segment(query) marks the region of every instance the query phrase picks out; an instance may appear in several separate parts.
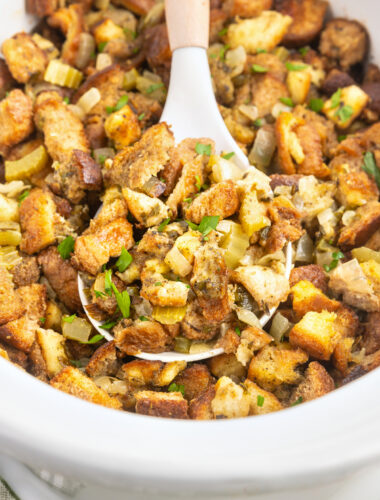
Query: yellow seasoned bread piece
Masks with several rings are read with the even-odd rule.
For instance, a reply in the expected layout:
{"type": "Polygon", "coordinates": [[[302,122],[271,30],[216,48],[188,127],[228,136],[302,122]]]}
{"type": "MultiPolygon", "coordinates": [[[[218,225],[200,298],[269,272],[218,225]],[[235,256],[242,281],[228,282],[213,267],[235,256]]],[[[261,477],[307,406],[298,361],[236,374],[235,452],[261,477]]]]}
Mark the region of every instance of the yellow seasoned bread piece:
{"type": "Polygon", "coordinates": [[[229,377],[223,376],[217,382],[215,386],[215,396],[211,403],[212,410],[216,418],[235,418],[244,417],[249,414],[250,407],[250,403],[248,395],[244,388],[236,384],[229,377]]]}
{"type": "Polygon", "coordinates": [[[130,145],[141,138],[141,127],[138,118],[129,105],[125,105],[119,110],[114,112],[106,119],[104,127],[105,127],[106,136],[114,142],[116,149],[120,150],[130,145]]]}
{"type": "Polygon", "coordinates": [[[355,85],[352,85],[338,90],[330,99],[325,102],[322,112],[341,129],[347,129],[360,114],[367,104],[369,100],[369,96],[359,87],[355,85]]]}
{"type": "Polygon", "coordinates": [[[21,83],[26,83],[34,76],[43,72],[47,66],[48,60],[43,50],[38,46],[30,35],[24,32],[20,32],[5,41],[2,46],[2,50],[9,69],[15,79],[21,83]]]}
{"type": "Polygon", "coordinates": [[[169,418],[187,419],[188,404],[180,392],[168,392],[140,391],[135,394],[136,402],[136,413],[160,417],[169,418]]]}
{"type": "Polygon", "coordinates": [[[324,311],[335,312],[342,306],[340,302],[329,298],[318,288],[314,286],[314,284],[306,280],[302,280],[291,288],[291,293],[293,297],[293,309],[297,316],[297,317],[302,318],[307,312],[311,311],[320,312],[324,311]]]}
{"type": "Polygon", "coordinates": [[[275,395],[270,392],[266,391],[261,388],[256,384],[247,378],[244,383],[244,386],[248,393],[250,404],[249,415],[261,415],[281,410],[283,406],[280,402],[275,395]]]}
{"type": "Polygon", "coordinates": [[[47,375],[51,378],[61,371],[63,367],[69,365],[69,361],[65,351],[65,338],[62,334],[58,333],[53,330],[49,330],[38,328],[36,332],[36,340],[41,350],[42,355],[45,362],[47,375]]]}

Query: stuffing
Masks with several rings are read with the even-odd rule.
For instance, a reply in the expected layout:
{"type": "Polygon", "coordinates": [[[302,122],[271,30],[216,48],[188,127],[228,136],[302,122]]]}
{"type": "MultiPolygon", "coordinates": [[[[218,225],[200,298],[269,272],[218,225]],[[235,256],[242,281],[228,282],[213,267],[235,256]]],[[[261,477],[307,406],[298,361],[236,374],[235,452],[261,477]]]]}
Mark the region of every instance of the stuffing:
{"type": "Polygon", "coordinates": [[[154,0],[112,0],[112,3],[115,5],[124,7],[134,13],[140,15],[144,15],[148,14],[149,10],[153,7],[155,3],[154,0]]]}
{"type": "Polygon", "coordinates": [[[177,376],[179,374],[186,368],[186,361],[174,361],[165,364],[158,374],[153,384],[160,387],[168,386],[177,376]]]}
{"type": "Polygon", "coordinates": [[[298,366],[307,362],[308,358],[308,354],[300,349],[296,349],[292,350],[288,348],[282,348],[274,346],[267,346],[260,350],[258,354],[253,357],[249,366],[247,378],[258,383],[259,386],[268,391],[272,391],[283,384],[288,384],[293,385],[298,383],[302,378],[301,374],[297,371],[298,366]]]}
{"type": "Polygon", "coordinates": [[[28,137],[32,133],[34,128],[33,121],[33,106],[31,98],[18,89],[14,89],[0,103],[0,121],[2,125],[0,131],[0,154],[4,155],[8,152],[9,148],[19,143],[28,137]]]}
{"type": "Polygon", "coordinates": [[[288,73],[286,83],[293,103],[298,104],[304,104],[306,101],[309,94],[312,82],[312,73],[307,66],[306,69],[301,71],[291,71],[288,73]]]}
{"type": "Polygon", "coordinates": [[[24,312],[25,308],[19,295],[14,288],[11,275],[7,272],[5,268],[1,267],[0,268],[0,325],[7,323],[20,317],[24,312]]]}
{"type": "Polygon", "coordinates": [[[338,64],[344,70],[349,70],[351,66],[364,61],[368,50],[368,34],[364,26],[358,22],[345,19],[334,19],[330,21],[322,32],[319,45],[319,51],[330,60],[332,64],[338,64]]]}
{"type": "Polygon", "coordinates": [[[162,23],[155,26],[148,27],[144,32],[143,45],[142,49],[146,55],[147,60],[151,68],[162,78],[164,82],[168,84],[171,64],[171,53],[167,31],[166,24],[162,23]]]}
{"type": "Polygon", "coordinates": [[[283,276],[273,271],[272,269],[254,265],[254,266],[239,267],[232,272],[233,279],[237,282],[242,284],[249,292],[258,304],[262,307],[268,307],[268,308],[276,306],[287,298],[289,291],[289,284],[287,279],[283,276]]]}
{"type": "Polygon", "coordinates": [[[20,83],[27,83],[31,78],[44,72],[48,62],[48,60],[45,54],[34,41],[32,37],[24,32],[20,32],[4,42],[2,46],[2,51],[9,69],[13,77],[20,83]]]}
{"type": "Polygon", "coordinates": [[[380,203],[376,201],[372,201],[361,206],[357,209],[355,218],[351,224],[342,228],[339,236],[338,245],[344,250],[348,250],[363,245],[375,232],[380,226],[380,203]]]}
{"type": "Polygon", "coordinates": [[[334,202],[334,196],[336,189],[335,184],[328,182],[320,182],[313,176],[303,176],[299,183],[299,188],[293,199],[294,205],[302,207],[302,219],[306,222],[310,222],[321,212],[333,206],[334,202]]]}
{"type": "Polygon", "coordinates": [[[291,16],[293,20],[284,38],[284,45],[288,47],[302,47],[312,42],[318,35],[322,29],[324,20],[328,5],[328,1],[320,0],[275,0],[275,7],[281,14],[291,16]]]}
{"type": "Polygon", "coordinates": [[[114,331],[116,348],[129,355],[134,355],[142,351],[145,352],[163,352],[167,346],[171,343],[172,338],[169,332],[159,323],[155,321],[143,321],[139,320],[132,324],[124,325],[121,323],[115,327],[114,331]]]}
{"type": "Polygon", "coordinates": [[[328,74],[325,79],[321,88],[322,91],[330,97],[336,92],[343,88],[353,85],[355,85],[355,80],[347,73],[343,71],[336,69],[332,69],[328,74]]]}
{"type": "Polygon", "coordinates": [[[273,337],[257,327],[246,327],[241,333],[240,339],[240,343],[237,349],[236,354],[236,358],[243,366],[247,366],[247,365],[252,358],[255,352],[270,344],[273,340],[273,337]]]}
{"type": "Polygon", "coordinates": [[[145,227],[150,227],[158,225],[169,216],[169,209],[160,199],[151,197],[145,194],[134,191],[128,188],[123,188],[122,192],[127,204],[129,212],[145,227]]]}
{"type": "Polygon", "coordinates": [[[0,326],[0,340],[27,354],[31,349],[35,340],[35,336],[38,325],[37,321],[30,319],[26,316],[23,316],[0,326]]]}
{"type": "Polygon", "coordinates": [[[91,357],[89,362],[86,367],[86,372],[88,376],[92,377],[96,377],[106,375],[116,375],[120,366],[114,341],[111,341],[104,344],[97,349],[91,357]]]}
{"type": "Polygon", "coordinates": [[[266,391],[250,380],[248,378],[244,383],[244,387],[247,391],[250,404],[249,415],[262,415],[281,410],[283,406],[276,396],[270,392],[266,391]]]}
{"type": "Polygon", "coordinates": [[[228,377],[222,376],[217,382],[215,386],[215,395],[211,403],[212,411],[216,418],[235,418],[244,417],[249,414],[250,407],[250,403],[248,395],[244,388],[236,384],[228,377]]]}
{"type": "Polygon", "coordinates": [[[380,349],[380,312],[374,312],[368,314],[364,332],[363,335],[362,345],[365,349],[366,354],[369,355],[374,353],[380,349]]]}
{"type": "Polygon", "coordinates": [[[211,404],[215,396],[215,385],[210,385],[203,393],[196,398],[192,399],[189,404],[189,408],[188,413],[190,418],[196,420],[209,420],[214,419],[214,416],[211,404]]]}
{"type": "Polygon", "coordinates": [[[46,318],[45,317],[47,306],[47,293],[45,284],[35,284],[29,285],[18,288],[17,293],[25,307],[25,315],[29,318],[38,322],[43,322],[42,318],[46,318]]]}
{"type": "Polygon", "coordinates": [[[241,379],[246,375],[246,371],[243,365],[239,362],[234,354],[228,354],[224,353],[224,354],[219,355],[212,358],[208,361],[208,365],[210,370],[212,374],[219,379],[222,376],[234,378],[241,379]]]}
{"type": "Polygon", "coordinates": [[[271,114],[274,106],[278,103],[281,98],[289,97],[289,93],[285,84],[275,76],[271,74],[265,74],[257,77],[253,80],[251,89],[252,93],[252,104],[257,107],[259,117],[263,117],[271,114]]]}
{"type": "Polygon", "coordinates": [[[131,361],[123,365],[121,369],[124,377],[128,384],[137,387],[142,387],[150,385],[154,385],[158,375],[163,369],[164,365],[161,361],[151,361],[139,359],[131,361]]]}
{"type": "Polygon", "coordinates": [[[259,16],[263,11],[272,9],[273,0],[225,0],[223,3],[223,10],[227,13],[230,18],[237,16],[244,18],[247,18],[259,16]]]}
{"type": "Polygon", "coordinates": [[[16,287],[19,287],[32,284],[38,282],[40,275],[40,270],[38,265],[37,258],[33,256],[24,256],[20,262],[16,264],[14,268],[11,271],[13,281],[16,287]]]}
{"type": "Polygon", "coordinates": [[[57,9],[58,5],[58,0],[26,0],[26,10],[29,14],[33,14],[39,17],[44,17],[50,15],[57,9]]]}
{"type": "MultiPolygon", "coordinates": [[[[183,282],[166,279],[160,271],[157,260],[153,259],[146,262],[146,264],[141,273],[141,277],[142,287],[140,295],[149,301],[153,306],[168,307],[181,307],[186,305],[189,291],[188,285],[187,287],[183,282]]],[[[166,268],[168,271],[166,264],[162,264],[164,273],[166,268]]]]}
{"type": "MultiPolygon", "coordinates": [[[[274,54],[269,53],[265,52],[261,52],[254,55],[247,55],[246,65],[245,69],[250,71],[254,64],[255,65],[262,66],[267,70],[266,74],[270,75],[275,78],[279,81],[283,83],[285,82],[288,72],[284,63],[281,59],[274,54]]],[[[255,74],[255,83],[260,81],[259,74],[255,74]]],[[[285,97],[287,93],[287,90],[285,90],[285,94],[282,94],[281,97],[285,97]]]]}
{"type": "Polygon", "coordinates": [[[328,292],[327,291],[328,285],[328,281],[326,277],[325,273],[322,267],[318,265],[314,264],[293,268],[291,271],[289,281],[291,287],[293,287],[302,281],[307,281],[312,283],[313,285],[324,293],[328,292]]]}
{"type": "Polygon", "coordinates": [[[62,391],[87,401],[105,406],[109,408],[117,409],[121,409],[122,406],[120,402],[117,398],[109,396],[105,391],[100,388],[89,378],[78,369],[73,367],[64,367],[50,382],[51,386],[62,391]]]}
{"type": "Polygon", "coordinates": [[[225,62],[218,59],[211,59],[209,64],[212,77],[215,88],[215,95],[218,101],[223,105],[227,106],[232,104],[234,100],[234,87],[233,82],[231,76],[231,70],[229,66],[225,62]]]}
{"type": "Polygon", "coordinates": [[[15,82],[11,74],[5,61],[1,58],[0,59],[0,98],[1,100],[5,98],[7,94],[12,88],[14,86],[15,82]]]}
{"type": "Polygon", "coordinates": [[[240,344],[240,339],[238,334],[233,329],[229,329],[221,338],[219,338],[215,345],[215,348],[220,348],[224,350],[222,351],[228,354],[233,353],[235,354],[240,344]]]}
{"type": "Polygon", "coordinates": [[[26,370],[28,366],[28,355],[25,353],[7,344],[0,341],[0,356],[17,365],[26,370]]]}
{"type": "Polygon", "coordinates": [[[112,113],[105,121],[105,132],[108,138],[113,141],[117,150],[120,150],[129,146],[136,141],[140,139],[141,135],[141,129],[138,117],[132,110],[129,105],[126,105],[117,111],[112,113]]]}
{"type": "Polygon", "coordinates": [[[195,363],[188,367],[180,373],[175,377],[174,382],[179,386],[184,386],[184,396],[189,402],[194,399],[198,398],[207,391],[213,382],[213,378],[210,372],[206,366],[199,363],[195,363]]]}
{"type": "Polygon", "coordinates": [[[181,331],[184,337],[190,340],[201,340],[205,341],[213,339],[218,334],[218,324],[214,322],[206,320],[202,310],[197,303],[197,300],[189,303],[186,309],[186,313],[181,324],[181,331]]]}
{"type": "Polygon", "coordinates": [[[279,250],[282,250],[287,243],[297,241],[304,233],[300,222],[301,214],[287,198],[283,196],[277,196],[268,206],[268,214],[273,223],[268,232],[266,246],[268,253],[274,253],[279,250]]]}
{"type": "Polygon", "coordinates": [[[65,339],[63,335],[52,330],[48,330],[40,328],[36,329],[36,341],[41,351],[42,356],[45,363],[47,376],[51,378],[58,374],[65,366],[69,365],[69,361],[65,349],[65,339]]]}
{"type": "Polygon", "coordinates": [[[360,114],[366,106],[369,100],[369,96],[359,87],[355,85],[352,85],[339,90],[340,93],[338,106],[337,106],[333,97],[325,102],[323,109],[323,113],[341,129],[347,129],[360,114]]]}
{"type": "Polygon", "coordinates": [[[164,392],[140,391],[135,394],[136,402],[136,413],[146,415],[168,418],[187,419],[188,404],[180,392],[172,392],[168,393],[164,392]]]}
{"type": "Polygon", "coordinates": [[[352,361],[352,349],[355,342],[355,338],[346,337],[348,338],[342,338],[337,344],[334,350],[332,357],[332,362],[336,370],[344,377],[348,375],[350,362],[352,361]]]}
{"type": "Polygon", "coordinates": [[[62,46],[62,60],[66,63],[76,67],[77,64],[77,60],[80,47],[81,38],[80,37],[81,33],[85,31],[85,23],[83,10],[83,6],[79,3],[75,3],[65,8],[57,9],[48,19],[48,23],[51,27],[60,29],[67,39],[62,46]]]}
{"type": "Polygon", "coordinates": [[[290,290],[293,298],[293,309],[297,316],[301,319],[308,311],[323,312],[321,311],[336,312],[341,306],[340,302],[330,299],[318,288],[310,281],[302,280],[295,284],[290,290]]]}
{"type": "Polygon", "coordinates": [[[322,396],[335,389],[334,381],[323,366],[319,363],[313,360],[309,365],[305,373],[305,378],[293,392],[289,402],[292,404],[300,400],[306,402],[322,396]]]}
{"type": "Polygon", "coordinates": [[[272,11],[264,11],[257,17],[253,19],[246,19],[230,25],[227,32],[226,39],[228,45],[232,48],[242,45],[248,53],[256,53],[258,49],[264,49],[269,51],[275,48],[282,40],[292,22],[292,17],[272,11]]]}

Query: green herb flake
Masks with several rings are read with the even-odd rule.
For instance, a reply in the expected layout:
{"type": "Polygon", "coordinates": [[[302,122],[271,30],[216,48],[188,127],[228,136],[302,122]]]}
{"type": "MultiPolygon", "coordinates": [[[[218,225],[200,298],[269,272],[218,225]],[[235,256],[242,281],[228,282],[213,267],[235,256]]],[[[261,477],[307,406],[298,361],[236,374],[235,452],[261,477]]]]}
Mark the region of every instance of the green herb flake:
{"type": "Polygon", "coordinates": [[[111,330],[117,323],[117,321],[111,320],[109,320],[101,325],[100,328],[107,330],[111,330]]]}
{"type": "Polygon", "coordinates": [[[342,142],[347,139],[347,135],[339,135],[338,137],[338,141],[339,143],[342,142]]]}
{"type": "Polygon", "coordinates": [[[251,67],[251,71],[255,73],[266,73],[268,72],[268,68],[267,67],[256,64],[253,64],[251,67]]]}
{"type": "Polygon", "coordinates": [[[124,107],[128,102],[129,98],[127,94],[124,94],[118,101],[114,109],[116,111],[118,111],[124,107]]]}
{"type": "Polygon", "coordinates": [[[301,395],[296,401],[291,404],[292,407],[300,404],[303,402],[303,399],[301,395]]]}
{"type": "Polygon", "coordinates": [[[138,114],[138,119],[139,121],[143,120],[145,116],[145,112],[141,113],[139,116],[138,114]]]}
{"type": "Polygon", "coordinates": [[[234,152],[229,152],[231,153],[228,153],[221,155],[222,158],[228,160],[232,158],[235,154],[234,152]]]}
{"type": "Polygon", "coordinates": [[[162,286],[162,282],[155,282],[155,284],[154,285],[158,287],[158,286],[162,286]]]}
{"type": "Polygon", "coordinates": [[[133,54],[137,54],[140,50],[140,48],[138,47],[134,47],[132,51],[133,54]]]}
{"type": "Polygon", "coordinates": [[[309,103],[309,108],[313,111],[317,113],[318,113],[322,110],[324,106],[324,102],[323,99],[322,99],[314,98],[316,99],[311,99],[309,103]]]}
{"type": "Polygon", "coordinates": [[[344,258],[345,258],[345,256],[342,252],[338,251],[332,253],[332,257],[333,259],[329,265],[327,264],[326,264],[323,266],[326,272],[329,272],[337,267],[340,260],[344,258]]]}
{"type": "Polygon", "coordinates": [[[18,199],[19,203],[20,204],[21,204],[23,200],[29,196],[30,192],[30,190],[27,190],[25,191],[20,195],[18,199]]]}
{"type": "Polygon", "coordinates": [[[294,103],[292,99],[289,97],[281,97],[279,100],[284,104],[289,107],[294,107],[294,103]]]}
{"type": "Polygon", "coordinates": [[[106,106],[106,110],[107,114],[112,114],[115,110],[115,108],[111,106],[106,106]]]}
{"type": "Polygon", "coordinates": [[[364,156],[364,163],[361,168],[371,177],[374,178],[375,182],[380,189],[380,171],[378,167],[377,166],[374,156],[372,152],[366,152],[364,156]]]}
{"type": "Polygon", "coordinates": [[[64,316],[62,319],[63,322],[70,323],[70,324],[74,322],[73,321],[77,318],[76,314],[74,314],[70,316],[64,316]]]}
{"type": "Polygon", "coordinates": [[[202,184],[199,176],[197,174],[195,177],[196,182],[196,186],[199,192],[202,188],[202,184]]]}
{"type": "Polygon", "coordinates": [[[345,105],[336,111],[335,116],[338,116],[339,120],[343,123],[346,123],[352,116],[354,112],[353,107],[349,105],[345,105]]]}
{"type": "Polygon", "coordinates": [[[73,237],[72,236],[68,236],[58,245],[57,249],[61,257],[66,260],[70,258],[70,256],[74,249],[75,241],[73,237]]]}
{"type": "Polygon", "coordinates": [[[204,144],[197,142],[195,148],[195,150],[197,154],[210,156],[211,154],[211,144],[204,144]]]}
{"type": "Polygon", "coordinates": [[[113,292],[114,292],[117,304],[119,309],[121,313],[124,318],[128,318],[130,314],[130,297],[128,291],[125,290],[121,292],[120,293],[113,282],[111,284],[113,292]]]}
{"type": "Polygon", "coordinates": [[[198,231],[202,233],[204,237],[208,235],[212,230],[215,230],[219,222],[220,217],[218,216],[204,216],[201,221],[198,227],[198,231]]]}
{"type": "Polygon", "coordinates": [[[333,251],[332,256],[334,260],[339,260],[345,258],[345,255],[340,251],[336,251],[338,252],[334,252],[333,251]]]}
{"type": "Polygon", "coordinates": [[[77,368],[82,368],[83,366],[81,360],[76,360],[70,359],[72,360],[69,360],[71,365],[77,368]]]}
{"type": "Polygon", "coordinates": [[[146,91],[147,94],[150,94],[157,90],[158,90],[164,87],[164,84],[162,83],[156,83],[158,84],[153,84],[148,87],[146,91]]]}
{"type": "Polygon", "coordinates": [[[263,406],[265,399],[262,395],[257,395],[257,406],[259,407],[263,407],[263,406]]]}
{"type": "Polygon", "coordinates": [[[286,62],[286,64],[285,65],[288,71],[302,71],[308,68],[308,66],[303,64],[298,64],[290,62],[286,62]]]}
{"type": "Polygon", "coordinates": [[[129,28],[123,28],[124,32],[128,37],[129,35],[132,39],[136,39],[137,35],[137,32],[132,30],[129,28]]]}
{"type": "Polygon", "coordinates": [[[219,58],[220,60],[224,60],[225,59],[225,55],[226,51],[230,48],[230,45],[226,44],[228,45],[225,45],[220,49],[219,54],[219,58]]]}
{"type": "Polygon", "coordinates": [[[265,49],[258,48],[257,50],[256,48],[256,53],[259,54],[263,53],[267,53],[267,50],[265,49]]]}
{"type": "Polygon", "coordinates": [[[239,336],[241,336],[241,331],[239,327],[236,327],[235,329],[235,333],[239,336]]]}
{"type": "Polygon", "coordinates": [[[186,220],[186,222],[191,229],[195,231],[199,230],[198,229],[198,225],[197,225],[194,223],[188,220],[186,220]]]}
{"type": "Polygon", "coordinates": [[[168,390],[170,392],[181,392],[184,397],[185,394],[185,389],[184,385],[180,384],[177,384],[174,382],[169,385],[168,390]]]}
{"type": "Polygon", "coordinates": [[[98,160],[98,162],[102,165],[104,165],[105,161],[108,158],[104,155],[99,155],[98,160]]]}
{"type": "Polygon", "coordinates": [[[258,128],[262,127],[263,123],[263,119],[260,118],[258,119],[253,122],[254,126],[258,128]]]}
{"type": "Polygon", "coordinates": [[[164,228],[169,224],[171,220],[170,217],[165,219],[164,219],[158,227],[158,229],[157,227],[158,232],[163,232],[164,228]]]}
{"type": "Polygon", "coordinates": [[[221,37],[222,37],[227,34],[228,28],[226,27],[224,28],[218,32],[218,36],[221,37]]]}
{"type": "Polygon", "coordinates": [[[341,97],[342,93],[342,89],[340,88],[331,96],[331,100],[330,109],[334,109],[338,107],[340,104],[341,97]]]}
{"type": "Polygon", "coordinates": [[[121,254],[115,264],[119,272],[122,273],[128,268],[131,263],[132,263],[133,259],[132,255],[123,247],[121,251],[121,254]]]}
{"type": "Polygon", "coordinates": [[[92,337],[92,338],[85,342],[81,342],[79,343],[86,344],[95,344],[104,339],[104,336],[100,334],[97,334],[92,337]]]}
{"type": "Polygon", "coordinates": [[[100,42],[98,45],[98,52],[103,52],[108,42],[104,41],[105,42],[100,42]]]}
{"type": "Polygon", "coordinates": [[[186,203],[191,203],[192,202],[192,198],[190,197],[188,198],[186,198],[182,201],[186,203]]]}
{"type": "Polygon", "coordinates": [[[141,321],[150,321],[150,319],[145,316],[140,316],[139,319],[141,321]]]}
{"type": "Polygon", "coordinates": [[[69,97],[67,97],[67,96],[63,98],[63,102],[65,102],[67,104],[71,103],[70,102],[69,97]]]}
{"type": "Polygon", "coordinates": [[[303,47],[299,49],[299,53],[303,56],[304,56],[310,51],[310,47],[303,47]]]}
{"type": "Polygon", "coordinates": [[[98,298],[106,297],[106,294],[103,292],[96,290],[94,290],[95,297],[98,298]]]}
{"type": "Polygon", "coordinates": [[[40,323],[43,324],[46,322],[46,318],[44,317],[40,317],[42,318],[39,318],[40,323]]]}
{"type": "Polygon", "coordinates": [[[113,286],[112,277],[112,270],[110,269],[105,271],[105,292],[108,296],[112,296],[112,284],[113,286]]]}

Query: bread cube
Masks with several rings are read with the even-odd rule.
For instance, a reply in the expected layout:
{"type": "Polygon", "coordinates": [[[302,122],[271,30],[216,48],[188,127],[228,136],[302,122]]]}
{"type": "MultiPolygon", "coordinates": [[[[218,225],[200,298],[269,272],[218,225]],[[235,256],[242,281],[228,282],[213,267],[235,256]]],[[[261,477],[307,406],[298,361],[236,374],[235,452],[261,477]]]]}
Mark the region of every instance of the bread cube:
{"type": "Polygon", "coordinates": [[[188,404],[180,392],[167,392],[140,391],[135,394],[136,402],[136,413],[141,414],[159,417],[169,418],[186,419],[188,418],[187,414],[188,404]]]}
{"type": "Polygon", "coordinates": [[[250,380],[248,378],[244,383],[244,387],[246,388],[248,395],[250,403],[249,415],[261,415],[281,410],[283,406],[280,402],[275,395],[270,392],[266,391],[250,380]]]}
{"type": "Polygon", "coordinates": [[[244,417],[249,414],[250,404],[249,398],[247,393],[241,386],[234,383],[229,377],[223,376],[217,382],[215,386],[215,396],[211,403],[212,410],[216,418],[235,418],[244,417]]]}

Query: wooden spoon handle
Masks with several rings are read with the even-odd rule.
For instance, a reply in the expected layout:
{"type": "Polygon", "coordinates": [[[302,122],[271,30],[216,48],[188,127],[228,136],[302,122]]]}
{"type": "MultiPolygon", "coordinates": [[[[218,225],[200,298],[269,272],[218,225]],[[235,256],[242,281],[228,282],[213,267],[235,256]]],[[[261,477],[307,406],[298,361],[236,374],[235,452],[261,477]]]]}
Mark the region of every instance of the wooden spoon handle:
{"type": "Polygon", "coordinates": [[[185,47],[197,47],[208,48],[209,30],[210,6],[209,0],[165,0],[166,20],[168,29],[170,46],[172,51],[185,47]]]}

